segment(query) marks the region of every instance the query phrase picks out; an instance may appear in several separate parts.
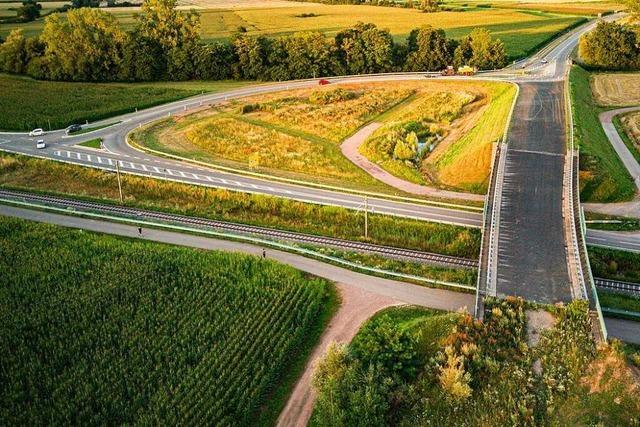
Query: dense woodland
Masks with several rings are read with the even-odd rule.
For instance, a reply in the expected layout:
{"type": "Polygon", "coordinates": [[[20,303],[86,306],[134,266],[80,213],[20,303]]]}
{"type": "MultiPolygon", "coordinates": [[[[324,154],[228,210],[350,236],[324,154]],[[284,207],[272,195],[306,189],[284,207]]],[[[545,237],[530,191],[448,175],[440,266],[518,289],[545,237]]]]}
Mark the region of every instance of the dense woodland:
{"type": "Polygon", "coordinates": [[[39,79],[73,81],[141,81],[207,79],[285,80],[336,75],[403,71],[438,71],[449,65],[468,65],[481,69],[499,68],[506,64],[505,48],[501,41],[492,39],[487,30],[478,28],[461,40],[448,39],[443,30],[426,27],[412,30],[405,43],[395,43],[390,32],[369,23],[360,23],[341,31],[332,39],[318,32],[306,32],[275,38],[248,36],[241,27],[228,43],[204,43],[200,37],[199,14],[176,11],[176,0],[146,0],[136,18],[136,25],[131,32],[125,32],[112,14],[93,8],[70,9],[65,15],[55,13],[46,17],[43,31],[39,37],[25,38],[20,30],[13,31],[0,47],[0,70],[17,74],[26,74],[39,79]]]}
{"type": "Polygon", "coordinates": [[[640,27],[633,25],[624,25],[616,23],[600,22],[595,30],[582,37],[579,47],[579,52],[581,60],[588,66],[595,69],[608,70],[640,70],[640,27]]]}

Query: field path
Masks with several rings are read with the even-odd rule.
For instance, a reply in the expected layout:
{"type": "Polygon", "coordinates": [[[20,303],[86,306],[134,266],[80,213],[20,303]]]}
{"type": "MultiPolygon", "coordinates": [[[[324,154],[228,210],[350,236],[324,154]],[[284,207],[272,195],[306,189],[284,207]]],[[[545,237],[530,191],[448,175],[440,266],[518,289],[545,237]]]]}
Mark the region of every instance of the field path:
{"type": "Polygon", "coordinates": [[[313,372],[317,363],[324,355],[331,342],[349,343],[364,322],[374,314],[385,307],[400,304],[397,300],[339,283],[337,284],[342,300],[342,304],[321,337],[320,341],[309,358],[304,372],[292,392],[277,422],[278,427],[302,427],[306,426],[312,414],[316,394],[311,384],[313,372]]]}
{"type": "Polygon", "coordinates": [[[386,184],[405,192],[417,195],[423,195],[451,199],[477,201],[484,201],[484,196],[482,195],[450,191],[428,187],[406,181],[395,176],[386,171],[359,153],[359,148],[371,134],[383,125],[378,122],[372,122],[358,130],[355,134],[344,140],[340,147],[342,152],[350,161],[376,179],[386,184]]]}

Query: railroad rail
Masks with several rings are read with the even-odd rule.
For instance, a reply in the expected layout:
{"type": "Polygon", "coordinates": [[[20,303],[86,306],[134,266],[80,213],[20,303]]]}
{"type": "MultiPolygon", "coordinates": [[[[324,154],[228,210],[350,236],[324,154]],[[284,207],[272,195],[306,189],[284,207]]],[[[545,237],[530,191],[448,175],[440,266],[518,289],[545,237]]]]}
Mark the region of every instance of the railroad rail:
{"type": "Polygon", "coordinates": [[[596,287],[605,290],[617,291],[622,292],[640,295],[640,284],[613,280],[600,278],[594,278],[594,280],[596,287]]]}
{"type": "Polygon", "coordinates": [[[420,262],[456,267],[477,268],[477,260],[431,253],[421,251],[320,236],[237,223],[188,216],[95,202],[70,199],[54,196],[9,190],[0,190],[0,199],[8,201],[25,201],[45,206],[53,206],[79,212],[83,211],[105,213],[117,216],[141,219],[150,219],[156,221],[173,224],[187,225],[191,227],[219,230],[236,234],[258,236],[275,240],[317,245],[370,253],[420,262]]]}

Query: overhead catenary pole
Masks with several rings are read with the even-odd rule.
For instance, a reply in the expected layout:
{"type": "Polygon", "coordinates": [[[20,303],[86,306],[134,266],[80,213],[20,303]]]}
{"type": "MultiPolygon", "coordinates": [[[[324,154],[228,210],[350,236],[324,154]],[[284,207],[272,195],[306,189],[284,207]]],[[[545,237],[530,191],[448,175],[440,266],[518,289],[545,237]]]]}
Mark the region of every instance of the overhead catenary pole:
{"type": "Polygon", "coordinates": [[[365,238],[368,238],[368,198],[365,194],[364,205],[364,212],[365,226],[364,230],[365,238]]]}
{"type": "Polygon", "coordinates": [[[123,204],[123,195],[121,183],[120,169],[119,166],[119,160],[116,160],[116,168],[118,185],[119,191],[120,203],[123,204]]]}

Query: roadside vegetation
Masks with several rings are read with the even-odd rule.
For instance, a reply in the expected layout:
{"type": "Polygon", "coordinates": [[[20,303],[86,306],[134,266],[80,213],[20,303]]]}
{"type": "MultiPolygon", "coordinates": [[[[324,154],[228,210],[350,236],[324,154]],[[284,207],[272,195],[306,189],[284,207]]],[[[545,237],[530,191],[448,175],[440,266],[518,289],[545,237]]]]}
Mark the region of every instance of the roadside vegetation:
{"type": "Polygon", "coordinates": [[[631,217],[617,216],[607,215],[590,212],[585,212],[585,216],[587,221],[587,227],[591,229],[619,231],[640,231],[640,219],[631,217]],[[594,222],[588,222],[590,221],[596,221],[594,222]]]}
{"type": "Polygon", "coordinates": [[[631,312],[640,313],[640,296],[634,296],[627,294],[605,291],[599,291],[598,294],[599,301],[601,306],[607,308],[611,308],[629,311],[631,312]]]}
{"type": "Polygon", "coordinates": [[[589,246],[588,250],[591,267],[594,276],[608,279],[640,283],[640,253],[626,251],[593,246],[589,246]]]}
{"type": "Polygon", "coordinates": [[[596,348],[592,336],[586,301],[578,301],[551,309],[556,322],[542,332],[539,342],[528,341],[528,323],[523,300],[511,299],[488,302],[485,323],[474,320],[469,314],[442,314],[410,308],[394,308],[380,313],[364,325],[350,345],[334,345],[316,368],[313,382],[319,394],[311,426],[339,425],[373,425],[455,425],[460,426],[489,425],[634,425],[640,413],[640,403],[637,399],[638,385],[626,364],[626,359],[618,343],[596,348]]]}
{"type": "Polygon", "coordinates": [[[126,113],[134,112],[136,108],[140,109],[177,100],[206,92],[213,92],[231,89],[248,84],[240,81],[196,82],[120,83],[99,84],[93,83],[51,82],[37,81],[30,78],[0,74],[0,129],[25,131],[40,127],[46,130],[63,128],[74,123],[83,124],[87,121],[94,121],[126,113]]]}
{"type": "MultiPolygon", "coordinates": [[[[475,286],[477,281],[477,273],[476,269],[466,268],[454,268],[437,266],[400,259],[395,259],[374,254],[347,251],[325,247],[309,247],[317,252],[334,257],[343,259],[363,266],[376,268],[388,271],[454,283],[475,286]]],[[[425,282],[419,281],[415,281],[416,284],[425,285],[425,282]]]]}
{"type": "MultiPolygon", "coordinates": [[[[364,219],[362,213],[336,207],[315,205],[279,198],[183,184],[122,174],[122,185],[126,205],[289,230],[354,240],[369,241],[373,243],[402,247],[471,258],[478,257],[480,241],[480,230],[374,214],[369,215],[369,239],[364,239],[364,219]]],[[[119,200],[117,180],[115,174],[89,168],[22,156],[0,154],[0,187],[33,190],[115,203],[119,200]]]]}
{"type": "Polygon", "coordinates": [[[573,65],[570,75],[571,94],[573,103],[574,133],[576,142],[580,149],[580,181],[581,201],[586,202],[618,202],[632,199],[635,193],[635,186],[632,179],[611,145],[603,130],[598,117],[599,113],[605,110],[596,103],[593,97],[590,84],[590,74],[580,66],[573,65]]]}
{"type": "Polygon", "coordinates": [[[0,218],[0,278],[3,309],[0,313],[0,358],[4,367],[0,387],[0,416],[5,423],[16,425],[59,424],[132,424],[199,423],[205,418],[215,424],[273,424],[288,395],[281,388],[290,390],[304,363],[339,302],[333,284],[277,263],[245,255],[202,251],[119,238],[9,218],[0,218]],[[270,396],[280,394],[285,398],[270,400],[270,396]]]}
{"type": "Polygon", "coordinates": [[[378,121],[384,123],[360,148],[361,153],[393,174],[411,182],[486,191],[486,180],[489,173],[493,143],[502,135],[514,92],[510,86],[496,83],[446,82],[403,82],[332,85],[321,88],[297,90],[233,101],[226,105],[187,116],[165,120],[134,132],[131,140],[144,147],[201,161],[297,179],[312,180],[326,184],[386,191],[391,190],[344,157],[340,149],[341,142],[369,121],[378,121]]]}

